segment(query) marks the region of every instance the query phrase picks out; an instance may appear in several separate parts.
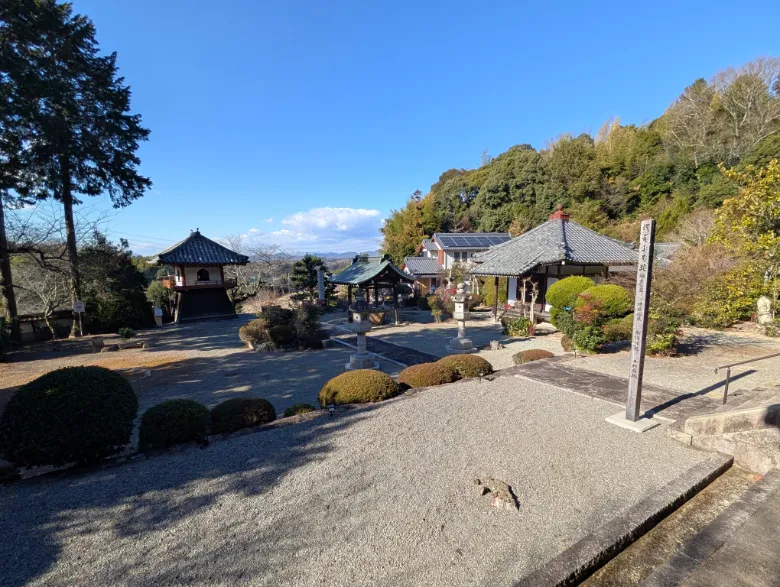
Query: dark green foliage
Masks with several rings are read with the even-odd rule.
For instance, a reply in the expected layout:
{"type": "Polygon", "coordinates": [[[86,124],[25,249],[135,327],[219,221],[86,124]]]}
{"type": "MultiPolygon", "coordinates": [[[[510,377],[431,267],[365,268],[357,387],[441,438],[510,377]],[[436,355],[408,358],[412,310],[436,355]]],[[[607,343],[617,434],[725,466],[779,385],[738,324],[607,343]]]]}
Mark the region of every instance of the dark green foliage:
{"type": "Polygon", "coordinates": [[[244,342],[250,344],[256,344],[262,342],[270,341],[270,335],[266,320],[262,319],[255,319],[243,325],[239,329],[239,339],[244,342]]]}
{"type": "Polygon", "coordinates": [[[460,355],[449,355],[436,362],[445,365],[451,368],[458,374],[459,378],[472,378],[491,374],[494,371],[492,365],[485,358],[472,354],[464,354],[460,355]]]}
{"type": "Polygon", "coordinates": [[[185,399],[176,399],[162,402],[150,408],[143,414],[139,432],[139,449],[144,450],[167,447],[177,444],[195,441],[200,442],[204,441],[208,435],[211,423],[211,415],[207,407],[200,403],[185,399]]]}
{"type": "Polygon", "coordinates": [[[596,285],[593,280],[587,277],[581,276],[571,276],[553,283],[548,289],[545,296],[547,303],[558,309],[574,308],[579,294],[596,285]]]}
{"type": "Polygon", "coordinates": [[[421,296],[417,301],[417,305],[418,309],[425,311],[427,311],[431,309],[427,297],[421,296]]]}
{"type": "Polygon", "coordinates": [[[555,307],[551,307],[550,314],[551,323],[559,330],[563,333],[569,336],[572,336],[575,329],[575,325],[573,312],[555,307]]]}
{"type": "Polygon", "coordinates": [[[318,300],[318,269],[326,273],[325,285],[326,293],[325,291],[326,299],[332,297],[336,287],[327,280],[327,266],[324,260],[316,256],[307,253],[304,257],[294,263],[292,267],[291,281],[297,293],[298,298],[308,300],[314,302],[318,300]]]}
{"type": "Polygon", "coordinates": [[[518,365],[542,359],[550,358],[554,356],[554,353],[541,349],[530,349],[528,350],[521,351],[513,355],[513,361],[515,365],[518,365]]]}
{"type": "Polygon", "coordinates": [[[294,309],[292,319],[290,324],[296,338],[301,341],[313,339],[317,331],[322,312],[319,306],[304,304],[294,309]]]}
{"type": "Polygon", "coordinates": [[[571,338],[576,348],[580,350],[595,352],[606,342],[604,334],[600,326],[586,325],[581,325],[576,329],[571,338]]]}
{"type": "Polygon", "coordinates": [[[221,403],[211,409],[211,432],[216,434],[233,432],[240,429],[270,422],[276,420],[276,413],[272,404],[263,398],[232,398],[221,403]]]}
{"type": "Polygon", "coordinates": [[[300,415],[316,411],[315,407],[309,404],[304,403],[300,403],[287,408],[284,412],[283,416],[285,418],[297,415],[300,415]]]}
{"type": "MultiPolygon", "coordinates": [[[[485,305],[489,307],[493,307],[496,293],[495,282],[493,278],[486,278],[481,284],[480,289],[485,305]]],[[[508,285],[507,278],[501,277],[498,281],[498,307],[504,307],[507,302],[507,297],[508,285]]]]}
{"type": "Polygon", "coordinates": [[[118,330],[118,333],[120,337],[124,339],[128,339],[136,336],[136,331],[131,328],[127,327],[123,327],[118,330]]]}
{"type": "Polygon", "coordinates": [[[670,356],[676,353],[680,335],[680,321],[675,318],[656,314],[650,317],[648,325],[646,352],[649,355],[661,355],[670,356]]]}
{"type": "Polygon", "coordinates": [[[401,371],[398,378],[399,384],[407,388],[414,388],[434,386],[454,382],[459,378],[458,373],[453,367],[445,362],[438,362],[434,363],[426,363],[410,366],[401,371]]]}
{"type": "Polygon", "coordinates": [[[68,367],[50,372],[21,387],[10,399],[0,419],[0,456],[20,467],[55,465],[59,466],[71,463],[89,463],[117,453],[129,442],[138,405],[134,391],[128,382],[120,375],[104,368],[91,366],[87,367],[68,367]]]}
{"type": "Polygon", "coordinates": [[[272,342],[278,346],[283,346],[291,344],[295,339],[295,333],[289,326],[279,325],[278,326],[274,326],[269,329],[269,334],[272,342]]]}
{"type": "Polygon", "coordinates": [[[265,306],[257,318],[263,320],[268,328],[279,325],[284,325],[288,326],[292,322],[294,315],[293,310],[287,309],[280,306],[265,306]]]}
{"type": "Polygon", "coordinates": [[[11,347],[11,330],[5,318],[0,316],[0,362],[5,361],[7,354],[11,347]]]}
{"type": "Polygon", "coordinates": [[[340,405],[344,404],[376,402],[391,398],[398,394],[399,390],[398,384],[388,375],[379,371],[368,369],[362,369],[343,373],[333,378],[324,384],[319,393],[319,402],[322,407],[332,404],[340,405]]]}
{"type": "Polygon", "coordinates": [[[520,336],[524,337],[529,335],[531,330],[532,325],[529,318],[521,316],[513,319],[503,318],[501,320],[504,335],[513,336],[511,337],[520,336]]]}
{"type": "Polygon", "coordinates": [[[605,342],[611,343],[630,340],[632,335],[632,328],[630,324],[626,324],[623,319],[613,319],[602,327],[602,331],[604,336],[605,342]]]}
{"type": "Polygon", "coordinates": [[[90,331],[116,332],[121,326],[133,329],[147,328],[154,325],[152,306],[146,296],[146,283],[143,273],[138,270],[132,259],[132,252],[122,243],[118,246],[108,241],[103,234],[95,234],[92,242],[81,248],[79,252],[81,272],[81,285],[82,297],[86,304],[85,325],[90,331]]]}

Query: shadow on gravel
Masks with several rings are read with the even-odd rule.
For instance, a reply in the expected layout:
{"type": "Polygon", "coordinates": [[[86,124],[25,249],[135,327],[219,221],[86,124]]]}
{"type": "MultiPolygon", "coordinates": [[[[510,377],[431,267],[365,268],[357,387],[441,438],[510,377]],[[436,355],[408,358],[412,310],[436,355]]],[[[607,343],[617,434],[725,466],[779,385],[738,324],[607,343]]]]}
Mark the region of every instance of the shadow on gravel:
{"type": "MultiPolygon", "coordinates": [[[[320,487],[302,488],[313,511],[302,511],[298,508],[283,509],[272,526],[279,529],[278,541],[269,544],[245,525],[259,522],[264,514],[244,505],[242,498],[271,493],[285,475],[302,466],[326,460],[333,447],[332,438],[381,407],[381,403],[366,409],[341,413],[333,418],[324,416],[308,421],[215,442],[205,449],[189,447],[180,453],[165,454],[111,469],[0,486],[0,558],[3,562],[0,585],[22,585],[38,579],[60,560],[56,576],[47,578],[46,585],[144,585],[202,583],[241,584],[261,575],[266,583],[277,584],[290,582],[297,545],[332,537],[303,535],[304,520],[311,515],[328,517],[329,505],[320,487]],[[186,520],[210,511],[222,512],[222,516],[201,517],[189,525],[186,520]],[[152,533],[157,533],[154,541],[139,542],[152,533]],[[268,560],[267,550],[273,548],[275,562],[268,560]]],[[[337,475],[358,474],[345,466],[337,475]]],[[[350,497],[337,492],[338,498],[350,497]]]]}
{"type": "MultiPolygon", "coordinates": [[[[663,403],[658,405],[644,413],[644,417],[650,418],[654,415],[670,407],[688,399],[704,395],[712,391],[725,387],[725,378],[724,380],[706,387],[695,392],[685,393],[663,403]]],[[[731,383],[756,372],[755,370],[748,370],[731,377],[731,383]]]]}

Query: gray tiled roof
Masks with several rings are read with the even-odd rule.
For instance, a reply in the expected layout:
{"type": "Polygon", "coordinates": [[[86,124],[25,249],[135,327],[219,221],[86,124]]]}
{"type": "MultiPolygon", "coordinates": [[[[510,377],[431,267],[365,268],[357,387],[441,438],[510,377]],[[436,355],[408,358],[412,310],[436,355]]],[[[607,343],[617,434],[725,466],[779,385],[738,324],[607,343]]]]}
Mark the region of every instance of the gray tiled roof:
{"type": "Polygon", "coordinates": [[[248,262],[248,257],[237,253],[209,239],[196,230],[183,240],[162,252],[155,259],[156,264],[190,265],[242,265],[248,262]]]}
{"type": "Polygon", "coordinates": [[[636,264],[636,253],[626,244],[593,231],[571,221],[556,219],[552,219],[517,237],[494,247],[475,257],[474,261],[479,263],[471,272],[477,275],[489,275],[512,276],[522,275],[538,265],[558,263],[565,260],[577,264],[627,265],[636,264]]]}
{"type": "Polygon", "coordinates": [[[438,248],[434,242],[430,239],[423,239],[422,244],[423,248],[426,250],[430,251],[434,251],[438,250],[438,248]]]}
{"type": "Polygon", "coordinates": [[[334,276],[329,280],[331,283],[345,285],[362,285],[375,280],[383,283],[388,282],[396,283],[402,281],[413,283],[413,278],[396,267],[386,256],[380,257],[358,256],[354,259],[352,264],[334,276]]]}
{"type": "Polygon", "coordinates": [[[422,276],[437,275],[443,272],[443,268],[442,267],[435,258],[419,257],[405,257],[404,262],[409,274],[416,276],[422,276]]]}

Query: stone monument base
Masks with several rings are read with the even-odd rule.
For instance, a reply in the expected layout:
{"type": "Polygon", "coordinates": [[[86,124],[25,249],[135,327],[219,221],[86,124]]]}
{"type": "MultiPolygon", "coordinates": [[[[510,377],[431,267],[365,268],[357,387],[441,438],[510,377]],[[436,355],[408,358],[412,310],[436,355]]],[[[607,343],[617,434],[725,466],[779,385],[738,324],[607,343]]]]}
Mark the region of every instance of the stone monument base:
{"type": "Polygon", "coordinates": [[[345,370],[352,371],[350,370],[369,369],[379,370],[380,365],[371,354],[365,353],[366,354],[357,353],[350,356],[350,361],[345,366],[345,370]]]}
{"type": "Polygon", "coordinates": [[[450,353],[455,354],[461,354],[474,353],[478,352],[478,349],[474,347],[472,341],[467,338],[453,338],[445,349],[450,353]]]}

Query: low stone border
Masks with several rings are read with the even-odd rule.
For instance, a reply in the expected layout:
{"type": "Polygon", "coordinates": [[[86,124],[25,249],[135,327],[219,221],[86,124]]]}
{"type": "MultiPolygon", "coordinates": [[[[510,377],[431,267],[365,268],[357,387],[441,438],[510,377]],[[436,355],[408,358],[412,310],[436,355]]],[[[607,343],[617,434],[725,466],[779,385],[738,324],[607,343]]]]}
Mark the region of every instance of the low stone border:
{"type": "Polygon", "coordinates": [[[540,568],[514,583],[514,587],[563,587],[578,584],[647,532],[666,516],[731,467],[734,458],[723,455],[716,455],[692,468],[610,521],[586,536],[540,568]]]}

